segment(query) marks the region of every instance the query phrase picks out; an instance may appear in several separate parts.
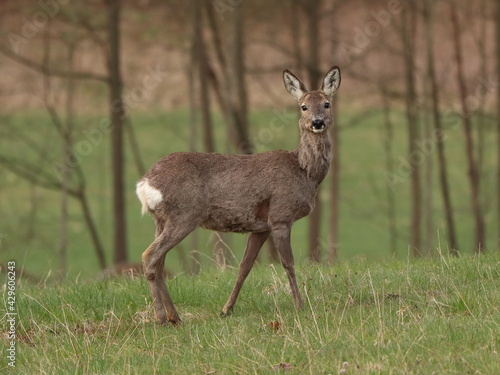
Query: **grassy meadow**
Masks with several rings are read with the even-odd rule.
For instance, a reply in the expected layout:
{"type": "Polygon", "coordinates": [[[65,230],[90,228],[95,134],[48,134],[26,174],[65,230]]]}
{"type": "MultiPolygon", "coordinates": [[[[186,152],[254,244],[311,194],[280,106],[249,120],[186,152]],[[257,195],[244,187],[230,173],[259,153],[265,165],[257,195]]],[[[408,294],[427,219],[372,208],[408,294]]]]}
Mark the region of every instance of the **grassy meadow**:
{"type": "MultiPolygon", "coordinates": [[[[388,258],[405,259],[408,253],[410,207],[408,174],[405,168],[407,156],[407,131],[403,114],[397,110],[392,113],[393,129],[393,148],[392,159],[398,180],[391,184],[396,206],[397,250],[395,254],[391,252],[387,206],[387,176],[383,114],[378,109],[360,113],[359,109],[343,107],[338,120],[341,131],[341,157],[339,255],[342,260],[360,256],[373,261],[388,258]]],[[[3,261],[15,259],[19,267],[41,278],[57,273],[60,266],[58,255],[60,219],[60,193],[31,185],[4,168],[0,168],[0,208],[2,219],[0,225],[0,250],[3,261]]],[[[101,134],[90,148],[84,148],[90,134],[100,129],[102,117],[82,117],[75,124],[74,147],[81,155],[80,163],[85,175],[88,198],[110,264],[112,257],[112,205],[109,134],[101,134]]],[[[3,153],[30,163],[54,175],[52,163],[62,160],[62,148],[53,126],[43,113],[28,112],[1,118],[8,126],[0,141],[3,153]],[[33,145],[45,150],[46,160],[41,160],[33,151],[33,145]]],[[[193,132],[189,110],[165,113],[157,111],[135,113],[132,120],[144,163],[148,167],[166,153],[189,150],[193,132]]],[[[472,253],[473,232],[462,130],[456,116],[444,119],[447,127],[446,146],[460,252],[472,253]]],[[[298,143],[297,108],[293,106],[252,112],[250,133],[257,152],[275,149],[294,149],[298,143]]],[[[68,263],[68,268],[63,273],[70,278],[93,278],[100,272],[79,204],[70,200],[68,263]]],[[[150,217],[141,217],[139,203],[135,195],[135,182],[140,176],[126,143],[126,192],[129,258],[131,262],[139,262],[141,253],[153,241],[154,225],[150,217]]],[[[482,126],[482,148],[483,204],[487,228],[487,249],[494,250],[497,246],[497,218],[495,213],[496,195],[494,121],[486,116],[482,126]]],[[[423,226],[427,231],[430,254],[437,248],[447,249],[441,198],[438,187],[435,147],[431,141],[431,147],[422,146],[422,155],[434,160],[431,172],[432,186],[425,200],[431,201],[433,216],[423,226]]],[[[188,238],[175,250],[167,258],[167,267],[174,273],[182,272],[181,254],[189,258],[194,250],[201,254],[201,268],[213,266],[214,237],[209,231],[199,230],[196,240],[188,238]]],[[[307,257],[307,218],[295,224],[292,234],[294,253],[299,261],[307,257]]],[[[214,129],[218,153],[231,151],[227,141],[227,130],[219,116],[214,117],[214,129]]],[[[242,235],[229,235],[224,238],[235,265],[241,257],[246,237],[242,235]]],[[[322,185],[322,200],[326,208],[330,180],[328,176],[322,185]]],[[[322,236],[326,247],[328,211],[324,208],[322,236]]],[[[199,128],[194,135],[196,149],[201,149],[201,136],[199,128]]]]}
{"type": "MultiPolygon", "coordinates": [[[[472,256],[472,230],[461,128],[449,124],[446,143],[461,255],[457,260],[448,258],[440,197],[436,177],[436,165],[433,170],[431,256],[419,260],[409,259],[407,245],[409,217],[409,182],[406,175],[393,185],[399,244],[395,255],[390,250],[386,199],[387,185],[382,114],[376,110],[361,114],[346,109],[340,116],[341,138],[340,260],[332,266],[307,263],[307,220],[301,220],[294,226],[292,243],[297,261],[297,274],[306,307],[300,312],[293,309],[284,270],[261,259],[244,286],[233,315],[222,319],[218,315],[236,280],[236,264],[241,257],[246,236],[238,235],[224,237],[233,259],[226,269],[217,268],[213,256],[213,239],[209,231],[200,231],[196,240],[189,238],[167,256],[167,267],[175,276],[167,283],[184,322],[177,328],[155,324],[149,289],[144,278],[98,278],[99,269],[78,205],[70,202],[68,264],[65,282],[60,282],[58,253],[60,205],[60,193],[32,186],[4,169],[0,169],[1,261],[15,260],[18,275],[22,268],[44,280],[37,285],[18,278],[16,292],[17,325],[16,368],[7,365],[7,282],[3,280],[0,313],[2,352],[0,372],[27,374],[253,374],[286,372],[292,374],[410,374],[500,374],[499,347],[500,341],[500,252],[495,251],[495,193],[493,124],[485,122],[482,153],[483,195],[490,251],[483,255],[472,256]],[[182,271],[182,254],[190,258],[193,249],[200,253],[201,273],[193,277],[182,271]]],[[[144,161],[149,166],[166,153],[189,150],[190,133],[188,110],[169,113],[151,112],[135,115],[133,120],[144,161]]],[[[108,134],[81,158],[91,207],[110,262],[112,233],[110,155],[108,134]]],[[[20,133],[7,134],[1,141],[2,151],[51,172],[51,162],[39,160],[26,144],[26,137],[47,151],[47,160],[61,160],[61,149],[51,125],[40,114],[26,113],[1,119],[20,133]]],[[[257,152],[297,146],[297,109],[291,108],[251,113],[252,135],[257,152]]],[[[139,176],[127,146],[127,216],[130,261],[139,262],[141,253],[151,242],[154,230],[151,218],[141,216],[134,185],[139,176]]],[[[400,112],[393,113],[394,128],[393,157],[395,169],[403,168],[407,147],[406,128],[400,112]]],[[[97,128],[101,118],[81,118],[75,136],[75,147],[81,146],[87,132],[97,128]]],[[[218,117],[215,126],[218,152],[228,151],[226,130],[218,117]]],[[[323,204],[327,204],[328,177],[323,184],[323,204]]],[[[326,240],[327,213],[324,209],[323,236],[326,240]]]]}
{"type": "MultiPolygon", "coordinates": [[[[114,278],[99,282],[76,279],[53,286],[18,283],[16,308],[18,312],[16,368],[9,368],[2,349],[0,372],[17,374],[273,374],[277,373],[304,374],[500,374],[500,288],[500,252],[451,259],[444,255],[431,259],[372,262],[360,259],[341,261],[332,266],[301,263],[296,270],[306,308],[298,312],[294,310],[285,274],[279,266],[261,265],[252,270],[231,316],[222,319],[218,314],[230,292],[236,277],[236,269],[206,270],[197,276],[180,275],[169,281],[168,285],[183,321],[178,327],[162,326],[155,323],[148,287],[144,279],[114,278]]],[[[0,324],[6,326],[5,315],[1,313],[0,324]]],[[[2,310],[6,297],[4,288],[2,310]]]]}

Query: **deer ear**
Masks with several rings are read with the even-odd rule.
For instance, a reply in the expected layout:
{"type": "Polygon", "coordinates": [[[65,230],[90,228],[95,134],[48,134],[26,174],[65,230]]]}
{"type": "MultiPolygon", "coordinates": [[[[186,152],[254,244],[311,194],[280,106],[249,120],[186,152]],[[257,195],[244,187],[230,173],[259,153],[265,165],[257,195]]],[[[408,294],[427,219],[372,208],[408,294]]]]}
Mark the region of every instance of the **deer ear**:
{"type": "Polygon", "coordinates": [[[284,70],[283,74],[283,78],[286,90],[293,96],[298,102],[304,94],[308,92],[304,84],[292,73],[288,70],[284,70]]]}
{"type": "Polygon", "coordinates": [[[341,77],[340,70],[337,66],[333,66],[329,71],[324,77],[321,89],[328,97],[331,97],[336,92],[339,87],[341,82],[341,77]]]}

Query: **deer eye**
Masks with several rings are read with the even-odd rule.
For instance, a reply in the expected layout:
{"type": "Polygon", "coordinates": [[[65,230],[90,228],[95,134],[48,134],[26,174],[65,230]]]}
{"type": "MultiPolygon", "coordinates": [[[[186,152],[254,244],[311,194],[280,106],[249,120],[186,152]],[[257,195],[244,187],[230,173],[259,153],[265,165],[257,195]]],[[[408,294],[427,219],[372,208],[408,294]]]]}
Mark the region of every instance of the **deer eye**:
{"type": "Polygon", "coordinates": [[[325,102],[324,104],[324,108],[328,109],[329,107],[330,109],[330,103],[329,102],[325,102]]]}
{"type": "Polygon", "coordinates": [[[306,111],[308,108],[306,105],[302,105],[301,107],[302,111],[306,111]]]}

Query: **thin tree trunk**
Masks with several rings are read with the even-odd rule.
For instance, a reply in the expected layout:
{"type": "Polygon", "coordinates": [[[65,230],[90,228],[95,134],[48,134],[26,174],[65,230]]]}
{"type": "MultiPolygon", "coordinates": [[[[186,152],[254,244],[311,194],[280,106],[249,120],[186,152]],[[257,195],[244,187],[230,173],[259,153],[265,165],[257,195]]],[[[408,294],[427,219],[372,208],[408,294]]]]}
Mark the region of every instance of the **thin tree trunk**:
{"type": "Polygon", "coordinates": [[[409,131],[409,163],[411,166],[411,210],[410,247],[411,251],[414,256],[420,256],[421,238],[421,194],[420,169],[419,160],[415,160],[418,151],[419,129],[417,107],[417,98],[414,73],[415,69],[415,62],[414,53],[415,45],[414,41],[415,33],[416,11],[413,4],[405,4],[403,7],[403,40],[405,60],[406,92],[406,112],[409,131]]]}
{"type": "Polygon", "coordinates": [[[113,200],[114,222],[114,263],[117,264],[127,262],[126,223],[125,194],[124,189],[124,175],[123,130],[123,119],[126,117],[122,98],[122,82],[120,68],[120,18],[121,4],[120,0],[109,0],[109,48],[108,65],[110,80],[110,102],[112,131],[112,152],[113,200]]]}
{"type": "MultiPolygon", "coordinates": [[[[423,202],[423,218],[424,226],[423,249],[426,255],[431,255],[435,236],[434,231],[433,204],[434,194],[433,195],[434,185],[434,173],[433,156],[430,152],[425,154],[424,175],[423,192],[422,190],[423,202]]],[[[429,141],[433,139],[433,126],[430,120],[431,113],[427,110],[430,108],[430,100],[428,80],[428,76],[424,76],[424,80],[423,84],[424,90],[423,94],[424,98],[423,129],[424,135],[423,139],[429,141]]]]}
{"type": "Polygon", "coordinates": [[[212,32],[213,44],[214,50],[215,50],[218,62],[220,65],[222,70],[226,70],[226,58],[224,53],[223,44],[220,36],[220,32],[217,23],[216,19],[215,10],[212,0],[204,0],[205,8],[207,12],[208,23],[210,28],[212,32]]]}
{"type": "Polygon", "coordinates": [[[212,125],[210,109],[210,101],[208,93],[208,72],[207,59],[202,29],[203,20],[202,19],[202,8],[198,5],[196,0],[193,0],[194,26],[194,50],[197,55],[194,60],[196,61],[198,76],[199,88],[199,105],[201,109],[201,113],[203,134],[204,152],[214,152],[215,150],[214,141],[212,131],[212,125]]]}
{"type": "Polygon", "coordinates": [[[320,69],[320,57],[319,55],[320,51],[319,47],[320,39],[320,28],[321,0],[313,0],[303,4],[306,15],[307,31],[307,45],[308,49],[307,54],[308,57],[307,68],[309,84],[309,89],[316,89],[322,76],[320,69]]]}
{"type": "Polygon", "coordinates": [[[81,205],[87,227],[90,233],[91,239],[95,249],[99,264],[101,270],[105,270],[107,266],[106,265],[104,250],[99,237],[98,233],[97,228],[92,217],[90,209],[85,192],[81,190],[76,197],[81,205]]]}
{"type": "MultiPolygon", "coordinates": [[[[199,121],[199,116],[196,98],[196,87],[195,83],[197,75],[197,71],[196,68],[198,55],[195,50],[196,44],[193,40],[191,51],[191,56],[190,65],[188,69],[189,93],[189,99],[191,111],[190,112],[190,135],[189,148],[190,152],[197,152],[197,145],[199,121]]],[[[189,270],[185,270],[191,274],[198,274],[200,271],[200,263],[198,233],[198,229],[189,234],[191,251],[191,260],[189,263],[189,270]]]]}
{"type": "MultiPolygon", "coordinates": [[[[432,255],[435,235],[434,230],[433,202],[434,198],[434,173],[433,153],[427,150],[424,152],[423,177],[422,193],[423,203],[422,207],[423,213],[423,246],[422,253],[429,256],[432,255]]],[[[433,125],[431,122],[431,113],[428,109],[432,106],[430,102],[432,99],[430,93],[430,88],[428,70],[422,77],[423,96],[422,100],[424,109],[422,114],[423,122],[423,142],[433,142],[433,125]]]]}
{"type": "MultiPolygon", "coordinates": [[[[308,56],[307,69],[309,85],[309,89],[317,89],[321,76],[319,69],[319,47],[320,35],[319,20],[321,0],[316,0],[302,4],[306,15],[308,56]]],[[[321,258],[320,250],[321,246],[320,238],[321,230],[321,190],[319,187],[315,199],[315,207],[309,216],[309,257],[311,261],[319,262],[321,258]]]]}
{"type": "Polygon", "coordinates": [[[125,134],[127,137],[130,144],[132,155],[137,171],[138,175],[141,176],[146,173],[146,168],[142,158],[140,149],[135,132],[134,127],[128,115],[124,122],[125,130],[125,134]]]}
{"type": "MultiPolygon", "coordinates": [[[[485,114],[486,96],[482,95],[478,96],[479,105],[477,111],[477,163],[478,175],[482,176],[484,154],[485,146],[484,148],[485,134],[485,122],[486,118],[485,114]]],[[[480,10],[481,20],[480,34],[478,40],[478,45],[480,62],[479,73],[479,77],[486,77],[487,73],[487,45],[488,41],[487,32],[487,0],[481,0],[480,10]]]]}
{"type": "Polygon", "coordinates": [[[229,67],[229,97],[228,103],[230,103],[229,109],[237,137],[237,148],[238,152],[247,154],[252,152],[254,148],[248,134],[248,108],[245,77],[244,54],[245,45],[242,9],[243,3],[233,9],[231,16],[231,27],[232,31],[231,50],[231,63],[229,67]]]}
{"type": "Polygon", "coordinates": [[[339,94],[337,94],[332,104],[332,110],[333,126],[330,131],[332,142],[332,159],[330,169],[330,181],[331,185],[330,190],[329,218],[328,245],[328,262],[335,262],[338,257],[338,246],[339,242],[338,237],[339,215],[340,189],[340,130],[338,120],[338,107],[339,94]]]}
{"type": "Polygon", "coordinates": [[[471,190],[471,204],[475,222],[475,243],[474,247],[476,252],[482,252],[484,248],[485,231],[483,217],[480,202],[480,177],[478,173],[475,157],[472,130],[471,115],[468,109],[466,100],[467,96],[467,90],[464,75],[459,22],[455,4],[450,2],[451,19],[453,30],[453,39],[457,69],[457,79],[459,87],[459,94],[462,111],[462,115],[465,137],[465,144],[468,167],[468,174],[471,190]]]}
{"type": "MultiPolygon", "coordinates": [[[[498,237],[497,249],[500,249],[500,89],[497,89],[497,144],[498,152],[497,161],[498,165],[497,176],[498,180],[497,187],[497,211],[498,219],[497,217],[498,228],[497,239],[498,237]]],[[[496,60],[497,81],[500,81],[500,1],[496,1],[496,6],[496,55],[496,60]]]]}
{"type": "Polygon", "coordinates": [[[301,27],[299,11],[300,11],[300,0],[290,0],[290,20],[289,24],[293,42],[292,49],[293,47],[293,53],[298,72],[301,73],[304,64],[303,59],[301,45],[301,27]]]}
{"type": "MultiPolygon", "coordinates": [[[[390,175],[394,175],[394,164],[393,149],[394,137],[393,126],[390,115],[390,108],[389,99],[384,91],[383,94],[383,106],[385,129],[385,133],[384,148],[386,156],[386,170],[390,175]]],[[[387,188],[386,195],[387,193],[387,211],[389,227],[390,241],[390,249],[391,253],[394,257],[397,256],[397,235],[396,202],[394,191],[389,184],[386,184],[387,188]]]]}
{"type": "Polygon", "coordinates": [[[435,68],[435,63],[433,49],[433,16],[432,0],[426,0],[424,13],[426,28],[427,69],[431,86],[431,98],[434,130],[435,130],[439,172],[439,180],[444,209],[447,232],[449,251],[451,255],[458,255],[457,251],[458,247],[456,236],[455,225],[453,215],[453,209],[450,192],[448,178],[447,165],[445,153],[445,146],[443,137],[444,133],[441,122],[440,109],[439,90],[436,77],[435,68]]]}
{"type": "MultiPolygon", "coordinates": [[[[340,135],[339,112],[339,101],[341,96],[337,93],[332,103],[331,109],[332,113],[333,125],[330,131],[332,142],[332,159],[330,169],[330,192],[329,209],[328,232],[328,260],[331,264],[336,261],[338,257],[339,239],[339,211],[340,193],[340,169],[341,165],[340,154],[340,135]]],[[[333,56],[336,56],[339,43],[338,34],[338,30],[335,22],[337,18],[336,13],[337,2],[331,2],[330,9],[324,10],[331,12],[333,22],[331,27],[332,35],[331,52],[333,56]]]]}
{"type": "MultiPolygon", "coordinates": [[[[71,168],[67,168],[62,172],[61,181],[61,220],[60,227],[59,250],[59,256],[61,276],[65,275],[67,271],[67,258],[68,236],[68,222],[69,218],[68,205],[68,200],[69,196],[68,192],[71,179],[71,168]]],[[[75,81],[70,77],[67,83],[66,108],[66,125],[63,133],[64,155],[65,165],[70,165],[72,141],[72,134],[74,118],[74,103],[75,81]]],[[[68,56],[68,67],[70,71],[74,69],[73,68],[75,45],[73,41],[68,46],[69,51],[68,56]]]]}
{"type": "MultiPolygon", "coordinates": [[[[229,141],[226,146],[231,144],[238,145],[238,139],[236,135],[236,130],[232,115],[230,98],[231,98],[230,92],[231,72],[227,66],[220,29],[218,25],[212,0],[204,0],[208,19],[208,24],[210,28],[212,37],[212,43],[216,59],[223,73],[222,77],[218,77],[211,65],[207,61],[208,76],[218,104],[221,112],[228,127],[228,135],[229,141]]],[[[227,152],[231,152],[230,147],[227,148],[227,152]]]]}
{"type": "MultiPolygon", "coordinates": [[[[203,135],[204,152],[215,152],[215,148],[212,129],[212,123],[210,107],[210,99],[208,89],[208,85],[211,73],[209,69],[203,34],[203,20],[202,7],[200,7],[197,0],[193,0],[192,5],[194,17],[194,36],[193,40],[194,48],[194,53],[193,60],[196,66],[197,78],[199,94],[198,99],[198,104],[201,111],[201,120],[203,135]]],[[[218,264],[223,268],[228,264],[228,258],[226,249],[224,245],[227,236],[223,232],[218,232],[214,237],[214,248],[213,253],[218,264]]],[[[238,48],[242,48],[240,45],[238,48]]]]}

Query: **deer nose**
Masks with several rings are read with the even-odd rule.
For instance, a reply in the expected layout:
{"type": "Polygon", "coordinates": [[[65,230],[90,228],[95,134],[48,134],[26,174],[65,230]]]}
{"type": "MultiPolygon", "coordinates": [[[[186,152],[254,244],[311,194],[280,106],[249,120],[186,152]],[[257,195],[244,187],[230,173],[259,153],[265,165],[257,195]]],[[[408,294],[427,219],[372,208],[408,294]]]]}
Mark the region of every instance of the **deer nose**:
{"type": "Polygon", "coordinates": [[[325,126],[323,119],[316,119],[312,121],[312,124],[315,129],[320,129],[325,126]]]}

